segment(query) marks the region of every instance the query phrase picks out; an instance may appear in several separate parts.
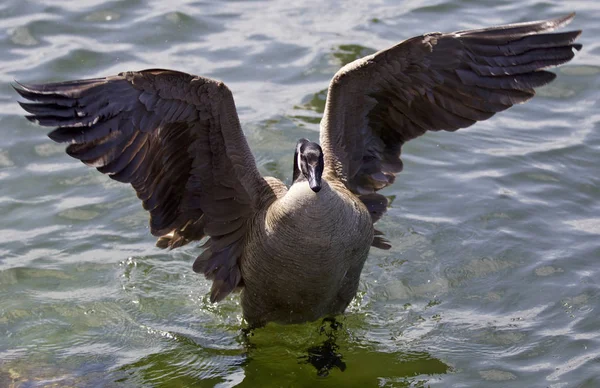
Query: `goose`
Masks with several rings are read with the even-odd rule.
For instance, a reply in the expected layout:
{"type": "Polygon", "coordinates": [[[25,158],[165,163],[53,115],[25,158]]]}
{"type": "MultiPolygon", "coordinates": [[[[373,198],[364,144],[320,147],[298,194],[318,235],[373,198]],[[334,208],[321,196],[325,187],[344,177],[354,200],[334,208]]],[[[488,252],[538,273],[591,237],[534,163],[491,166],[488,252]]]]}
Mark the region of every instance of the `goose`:
{"type": "Polygon", "coordinates": [[[177,248],[204,239],[203,250],[193,263],[193,270],[211,280],[210,302],[219,302],[235,291],[241,291],[241,307],[246,322],[255,327],[271,322],[286,324],[307,322],[342,314],[357,293],[360,275],[371,248],[390,249],[390,242],[373,226],[386,212],[388,201],[379,191],[392,184],[403,167],[400,155],[403,144],[430,131],[456,131],[532,98],[536,88],[552,81],[556,75],[543,69],[568,62],[582,46],[574,42],[582,31],[549,32],[572,21],[574,14],[553,19],[447,33],[436,32],[417,36],[343,66],[330,82],[320,129],[320,143],[301,138],[294,149],[292,186],[288,187],[277,178],[261,176],[240,124],[231,91],[220,81],[171,70],[155,69],[124,72],[110,77],[42,84],[15,83],[15,91],[29,102],[19,102],[31,122],[55,128],[48,136],[55,142],[68,143],[66,153],[117,181],[131,184],[150,216],[150,230],[160,248],[177,248]]]}

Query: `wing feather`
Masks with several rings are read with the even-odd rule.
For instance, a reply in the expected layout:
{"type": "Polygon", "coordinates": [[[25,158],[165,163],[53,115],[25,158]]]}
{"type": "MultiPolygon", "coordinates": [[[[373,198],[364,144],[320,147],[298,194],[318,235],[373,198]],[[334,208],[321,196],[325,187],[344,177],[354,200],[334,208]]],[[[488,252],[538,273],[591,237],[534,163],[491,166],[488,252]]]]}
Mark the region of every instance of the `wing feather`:
{"type": "MultiPolygon", "coordinates": [[[[333,174],[343,181],[349,189],[360,196],[371,211],[375,223],[385,209],[374,193],[394,182],[395,174],[402,170],[401,149],[403,144],[430,131],[453,131],[490,118],[495,114],[532,98],[536,88],[552,81],[556,75],[543,69],[568,62],[582,46],[574,42],[582,31],[550,33],[553,29],[571,22],[574,14],[555,19],[448,33],[432,33],[411,38],[392,47],[348,64],[336,73],[329,86],[320,137],[325,157],[325,174],[333,174]]],[[[382,248],[390,247],[381,237],[376,237],[371,245],[382,248]]]]}
{"type": "Polygon", "coordinates": [[[174,248],[207,236],[211,237],[207,250],[197,258],[194,269],[213,280],[211,299],[217,302],[243,283],[238,265],[249,220],[254,214],[258,194],[268,193],[269,187],[259,173],[240,126],[231,92],[220,82],[173,71],[154,69],[137,72],[129,72],[110,77],[39,85],[16,84],[15,90],[24,98],[34,103],[19,103],[29,114],[28,119],[44,126],[58,127],[48,135],[54,141],[69,144],[66,150],[68,154],[120,182],[130,183],[150,215],[150,229],[153,235],[160,236],[158,246],[174,248]]]}
{"type": "Polygon", "coordinates": [[[326,172],[335,174],[356,194],[372,193],[394,183],[393,175],[401,171],[400,151],[403,144],[429,131],[454,131],[487,119],[515,104],[522,103],[534,96],[536,88],[552,81],[556,75],[543,69],[568,62],[582,46],[574,42],[582,31],[549,32],[572,21],[574,14],[551,20],[523,23],[450,33],[432,33],[411,38],[392,47],[348,64],[337,72],[330,83],[320,136],[325,155],[326,172]]]}

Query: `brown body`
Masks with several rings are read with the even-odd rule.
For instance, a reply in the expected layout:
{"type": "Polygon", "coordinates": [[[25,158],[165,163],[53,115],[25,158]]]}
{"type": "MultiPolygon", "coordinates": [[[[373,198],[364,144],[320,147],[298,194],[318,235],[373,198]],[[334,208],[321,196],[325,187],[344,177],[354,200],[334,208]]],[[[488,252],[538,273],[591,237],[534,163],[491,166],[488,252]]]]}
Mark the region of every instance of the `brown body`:
{"type": "Polygon", "coordinates": [[[339,181],[323,179],[323,188],[317,193],[313,192],[306,181],[297,183],[254,218],[241,260],[242,277],[244,282],[241,298],[245,318],[254,324],[272,321],[283,323],[296,323],[314,320],[324,316],[342,313],[356,293],[362,268],[367,257],[373,237],[373,229],[371,217],[365,205],[339,181]]]}

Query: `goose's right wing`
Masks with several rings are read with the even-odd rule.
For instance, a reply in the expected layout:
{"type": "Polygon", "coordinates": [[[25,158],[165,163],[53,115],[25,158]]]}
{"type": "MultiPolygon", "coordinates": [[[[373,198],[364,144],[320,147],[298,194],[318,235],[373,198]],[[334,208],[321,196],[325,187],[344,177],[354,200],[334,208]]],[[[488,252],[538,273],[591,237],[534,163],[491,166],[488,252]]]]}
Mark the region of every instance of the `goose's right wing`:
{"type": "Polygon", "coordinates": [[[22,107],[32,114],[28,119],[44,126],[59,127],[48,135],[53,141],[69,143],[66,153],[118,181],[131,183],[150,215],[150,230],[154,236],[164,236],[159,243],[173,248],[209,235],[208,248],[194,263],[194,270],[213,280],[211,299],[218,302],[242,283],[238,262],[249,220],[255,212],[256,200],[269,193],[269,187],[260,175],[240,126],[232,94],[223,83],[183,73],[166,70],[147,70],[139,72],[129,72],[110,77],[40,85],[20,85],[15,88],[20,95],[35,103],[21,103],[22,107]]]}

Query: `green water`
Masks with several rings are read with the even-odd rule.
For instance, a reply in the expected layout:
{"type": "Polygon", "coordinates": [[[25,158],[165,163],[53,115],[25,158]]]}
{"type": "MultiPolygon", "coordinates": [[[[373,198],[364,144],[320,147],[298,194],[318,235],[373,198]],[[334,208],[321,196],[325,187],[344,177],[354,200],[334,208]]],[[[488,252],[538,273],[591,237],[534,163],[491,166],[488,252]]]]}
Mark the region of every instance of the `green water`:
{"type": "Polygon", "coordinates": [[[121,1],[3,0],[0,9],[0,387],[76,386],[227,387],[377,386],[382,387],[600,387],[600,166],[600,7],[597,1],[341,1],[121,1]],[[199,248],[194,245],[166,253],[156,248],[147,228],[147,217],[132,189],[113,181],[65,155],[62,146],[51,143],[44,130],[24,120],[10,83],[15,79],[30,82],[85,78],[150,67],[171,68],[224,80],[234,93],[243,126],[262,172],[290,182],[293,146],[300,136],[316,140],[328,81],[340,65],[409,37],[429,31],[448,31],[558,16],[577,10],[572,28],[583,29],[583,49],[572,62],[556,70],[559,78],[531,101],[458,133],[431,133],[403,147],[405,170],[384,194],[395,200],[379,226],[394,244],[389,252],[373,250],[364,270],[358,295],[341,321],[343,329],[321,331],[321,323],[290,326],[271,325],[246,338],[242,333],[241,311],[237,295],[215,306],[208,301],[209,283],[190,269],[199,248]],[[339,358],[324,378],[307,360],[326,345],[339,358]]]}

